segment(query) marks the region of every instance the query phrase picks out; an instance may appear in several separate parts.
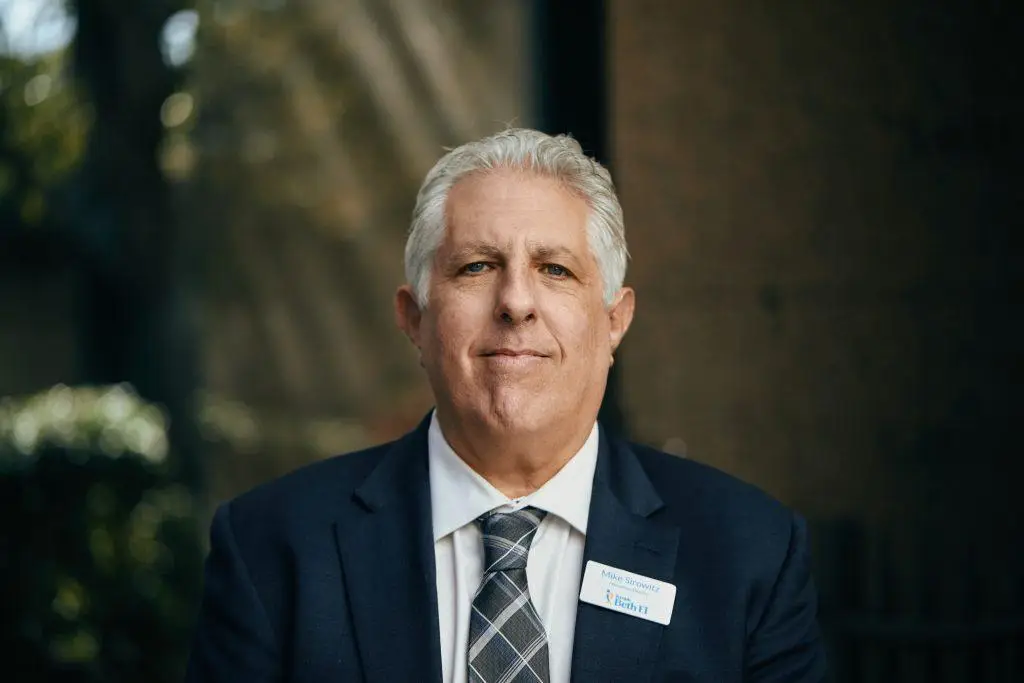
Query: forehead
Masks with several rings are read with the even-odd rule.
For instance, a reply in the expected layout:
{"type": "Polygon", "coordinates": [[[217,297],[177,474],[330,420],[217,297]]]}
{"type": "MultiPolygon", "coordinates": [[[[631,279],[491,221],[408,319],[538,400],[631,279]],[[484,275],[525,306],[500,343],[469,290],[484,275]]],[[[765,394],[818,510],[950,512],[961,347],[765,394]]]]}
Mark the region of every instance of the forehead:
{"type": "Polygon", "coordinates": [[[472,174],[459,180],[450,191],[446,208],[446,242],[452,245],[466,241],[487,241],[499,244],[523,241],[554,246],[581,247],[586,246],[586,231],[589,208],[587,202],[556,179],[516,170],[503,169],[472,174]]]}

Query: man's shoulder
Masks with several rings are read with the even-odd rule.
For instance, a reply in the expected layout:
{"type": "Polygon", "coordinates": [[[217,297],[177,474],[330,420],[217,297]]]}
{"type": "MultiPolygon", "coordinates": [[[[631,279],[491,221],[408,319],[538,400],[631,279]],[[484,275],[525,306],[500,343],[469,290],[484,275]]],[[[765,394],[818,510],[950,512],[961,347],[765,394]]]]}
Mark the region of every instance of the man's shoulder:
{"type": "Polygon", "coordinates": [[[720,531],[763,533],[788,533],[793,522],[794,512],[763,489],[710,465],[672,454],[639,444],[629,444],[665,505],[665,513],[672,518],[697,520],[720,531]]]}
{"type": "Polygon", "coordinates": [[[234,519],[242,521],[255,518],[268,521],[275,519],[281,521],[292,519],[300,520],[337,512],[342,505],[351,501],[353,493],[367,477],[396,442],[389,442],[304,465],[242,493],[228,502],[234,519]]]}

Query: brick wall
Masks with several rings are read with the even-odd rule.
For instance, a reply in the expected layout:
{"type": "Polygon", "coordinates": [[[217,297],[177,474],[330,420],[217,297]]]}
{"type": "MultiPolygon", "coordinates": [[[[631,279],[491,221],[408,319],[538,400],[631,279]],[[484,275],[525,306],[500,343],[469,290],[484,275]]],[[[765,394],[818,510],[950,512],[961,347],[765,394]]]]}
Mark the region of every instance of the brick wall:
{"type": "Polygon", "coordinates": [[[752,3],[730,0],[679,2],[610,1],[613,153],[633,259],[628,280],[638,289],[638,316],[621,355],[626,416],[636,437],[724,468],[819,516],[942,515],[943,499],[996,508],[1013,499],[1004,468],[1021,441],[1011,430],[1021,330],[1012,311],[1019,306],[1019,276],[1007,250],[1021,242],[1009,225],[1019,207],[1009,174],[1024,145],[1009,123],[1021,108],[1010,65],[1022,52],[1010,42],[1008,8],[938,7],[928,3],[752,3]]]}

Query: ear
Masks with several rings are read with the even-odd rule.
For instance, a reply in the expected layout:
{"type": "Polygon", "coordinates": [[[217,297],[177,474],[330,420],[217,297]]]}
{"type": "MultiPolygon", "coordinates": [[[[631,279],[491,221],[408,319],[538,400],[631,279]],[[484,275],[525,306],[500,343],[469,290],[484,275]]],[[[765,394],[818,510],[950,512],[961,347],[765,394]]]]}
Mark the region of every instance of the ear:
{"type": "Polygon", "coordinates": [[[611,305],[607,309],[610,325],[610,345],[612,353],[616,351],[632,322],[635,309],[635,291],[630,287],[623,287],[617,294],[611,305]]]}
{"type": "Polygon", "coordinates": [[[398,326],[416,347],[420,349],[420,327],[422,319],[422,312],[412,288],[408,285],[403,285],[397,291],[395,297],[395,318],[398,326]]]}

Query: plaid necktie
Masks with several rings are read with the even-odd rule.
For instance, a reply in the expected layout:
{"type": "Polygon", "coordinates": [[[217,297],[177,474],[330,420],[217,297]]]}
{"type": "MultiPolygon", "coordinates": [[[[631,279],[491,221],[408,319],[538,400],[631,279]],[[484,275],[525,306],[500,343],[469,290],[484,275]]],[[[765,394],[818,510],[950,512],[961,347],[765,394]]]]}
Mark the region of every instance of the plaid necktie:
{"type": "Polygon", "coordinates": [[[468,658],[470,683],[549,683],[549,656],[545,629],[530,598],[527,582],[526,568],[529,549],[537,529],[546,513],[535,508],[527,507],[512,513],[491,513],[476,520],[482,528],[485,559],[484,575],[471,607],[468,658]]]}

